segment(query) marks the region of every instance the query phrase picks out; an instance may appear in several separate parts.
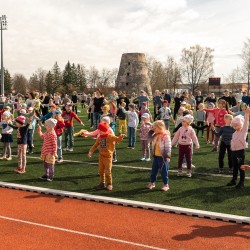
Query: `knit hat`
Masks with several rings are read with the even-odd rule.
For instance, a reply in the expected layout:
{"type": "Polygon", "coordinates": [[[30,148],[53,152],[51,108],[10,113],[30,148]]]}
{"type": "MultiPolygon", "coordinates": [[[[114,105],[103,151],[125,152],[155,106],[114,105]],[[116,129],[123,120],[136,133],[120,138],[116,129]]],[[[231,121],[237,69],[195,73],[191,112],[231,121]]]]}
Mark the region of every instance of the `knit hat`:
{"type": "Polygon", "coordinates": [[[240,104],[240,107],[247,107],[247,104],[243,102],[240,104]]]}
{"type": "Polygon", "coordinates": [[[17,117],[15,121],[23,125],[25,123],[26,119],[24,116],[21,115],[17,117]]]}
{"type": "Polygon", "coordinates": [[[105,122],[109,124],[110,124],[110,117],[109,116],[106,116],[102,117],[101,121],[105,122]]]}
{"type": "Polygon", "coordinates": [[[57,110],[53,111],[53,115],[61,115],[62,113],[61,109],[55,109],[57,110]]]}
{"type": "Polygon", "coordinates": [[[68,102],[67,102],[66,106],[72,107],[72,103],[68,102]]]}
{"type": "Polygon", "coordinates": [[[147,106],[147,102],[142,102],[142,105],[147,106]]]}
{"type": "Polygon", "coordinates": [[[18,112],[21,114],[26,114],[27,113],[25,109],[22,109],[18,112]]]}
{"type": "Polygon", "coordinates": [[[11,115],[12,114],[8,111],[5,111],[3,114],[4,117],[5,115],[8,119],[11,115]]]}
{"type": "Polygon", "coordinates": [[[208,105],[213,107],[214,109],[215,105],[213,102],[212,102],[211,101],[208,105]]]}
{"type": "Polygon", "coordinates": [[[146,118],[146,119],[150,118],[150,115],[148,113],[144,113],[141,117],[142,118],[146,118]]]}
{"type": "MultiPolygon", "coordinates": [[[[164,100],[163,102],[164,104],[168,104],[168,100],[164,100]]],[[[186,103],[185,102],[185,104],[186,104],[186,103]]]]}
{"type": "Polygon", "coordinates": [[[57,122],[57,120],[53,118],[51,118],[45,121],[45,125],[51,127],[49,128],[54,128],[56,126],[57,122]]]}
{"type": "Polygon", "coordinates": [[[237,116],[232,119],[232,124],[243,126],[244,122],[244,116],[240,115],[237,116]]]}
{"type": "Polygon", "coordinates": [[[21,107],[26,109],[27,108],[27,104],[26,103],[22,103],[24,104],[21,104],[21,107]]]}
{"type": "Polygon", "coordinates": [[[5,106],[4,110],[5,109],[6,110],[10,110],[11,109],[10,106],[5,106]]]}
{"type": "Polygon", "coordinates": [[[53,104],[48,107],[52,108],[56,108],[58,107],[54,104],[53,104]]]}
{"type": "Polygon", "coordinates": [[[181,105],[186,105],[187,104],[184,100],[183,102],[182,100],[181,105]]]}
{"type": "Polygon", "coordinates": [[[28,110],[29,111],[33,111],[35,109],[33,107],[29,107],[28,110]]]}
{"type": "Polygon", "coordinates": [[[103,121],[99,123],[98,128],[99,130],[105,133],[107,132],[110,126],[109,125],[109,124],[103,121]]]}
{"type": "Polygon", "coordinates": [[[192,115],[188,114],[188,115],[183,116],[181,120],[184,121],[185,121],[190,124],[192,123],[194,119],[192,115]]]}

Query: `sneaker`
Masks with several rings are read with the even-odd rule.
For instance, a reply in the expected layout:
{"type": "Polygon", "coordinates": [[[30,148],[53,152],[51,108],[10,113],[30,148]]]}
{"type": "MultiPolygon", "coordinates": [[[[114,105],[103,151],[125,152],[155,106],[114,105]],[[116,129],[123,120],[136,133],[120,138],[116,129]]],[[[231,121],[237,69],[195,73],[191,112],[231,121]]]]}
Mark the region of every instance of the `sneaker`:
{"type": "Polygon", "coordinates": [[[39,177],[39,179],[46,180],[47,180],[48,176],[47,178],[47,175],[42,175],[44,176],[39,177]]]}
{"type": "Polygon", "coordinates": [[[186,174],[187,177],[191,178],[192,176],[192,174],[190,170],[188,170],[186,174]]]}
{"type": "Polygon", "coordinates": [[[145,161],[149,162],[151,159],[150,158],[146,158],[145,161]]]}
{"type": "Polygon", "coordinates": [[[113,159],[113,162],[117,162],[117,159],[113,159]]]}
{"type": "Polygon", "coordinates": [[[224,173],[224,169],[222,168],[219,169],[219,174],[223,174],[224,173]]]}
{"type": "Polygon", "coordinates": [[[57,163],[62,163],[63,161],[62,157],[61,159],[59,159],[58,158],[57,163]]]}
{"type": "Polygon", "coordinates": [[[17,168],[13,171],[18,172],[22,169],[21,168],[17,168]]]}
{"type": "Polygon", "coordinates": [[[95,186],[95,188],[96,190],[105,189],[106,187],[104,183],[99,183],[99,184],[95,186]]]}
{"type": "Polygon", "coordinates": [[[106,188],[108,191],[112,191],[113,187],[112,185],[108,185],[106,188]]]}
{"type": "Polygon", "coordinates": [[[12,157],[7,157],[6,159],[7,161],[12,160],[12,157]]]}
{"type": "Polygon", "coordinates": [[[227,186],[235,186],[236,185],[236,181],[235,180],[231,180],[228,184],[227,182],[227,186]]]}
{"type": "Polygon", "coordinates": [[[50,182],[53,181],[53,178],[47,178],[46,180],[50,182]]]}
{"type": "Polygon", "coordinates": [[[131,148],[131,146],[126,147],[129,148],[131,148]]]}
{"type": "Polygon", "coordinates": [[[62,149],[65,151],[68,151],[68,147],[66,147],[62,149]]]}
{"type": "Polygon", "coordinates": [[[6,160],[6,157],[2,156],[4,157],[0,157],[0,160],[6,160]]]}
{"type": "Polygon", "coordinates": [[[178,170],[177,176],[180,176],[178,177],[183,176],[182,170],[178,170]]]}
{"type": "Polygon", "coordinates": [[[135,149],[135,147],[131,147],[131,149],[135,149]]]}
{"type": "Polygon", "coordinates": [[[17,173],[22,174],[26,172],[25,169],[21,168],[18,172],[17,170],[17,173]]]}
{"type": "Polygon", "coordinates": [[[152,190],[151,189],[155,188],[155,183],[149,183],[148,187],[147,185],[148,189],[152,190]]]}
{"type": "Polygon", "coordinates": [[[191,168],[195,168],[195,165],[191,164],[191,168]]]}
{"type": "Polygon", "coordinates": [[[69,152],[73,152],[73,148],[69,148],[68,150],[69,152]]]}
{"type": "Polygon", "coordinates": [[[143,157],[139,160],[144,161],[146,159],[143,157]]]}
{"type": "Polygon", "coordinates": [[[210,144],[210,141],[206,141],[206,144],[210,144]]]}
{"type": "Polygon", "coordinates": [[[164,184],[162,188],[160,189],[163,191],[168,191],[170,189],[168,184],[164,184]]]}
{"type": "Polygon", "coordinates": [[[239,189],[244,188],[244,183],[239,182],[235,187],[235,188],[239,189]]]}
{"type": "Polygon", "coordinates": [[[183,163],[182,166],[182,168],[187,168],[187,164],[185,163],[183,163]]]}

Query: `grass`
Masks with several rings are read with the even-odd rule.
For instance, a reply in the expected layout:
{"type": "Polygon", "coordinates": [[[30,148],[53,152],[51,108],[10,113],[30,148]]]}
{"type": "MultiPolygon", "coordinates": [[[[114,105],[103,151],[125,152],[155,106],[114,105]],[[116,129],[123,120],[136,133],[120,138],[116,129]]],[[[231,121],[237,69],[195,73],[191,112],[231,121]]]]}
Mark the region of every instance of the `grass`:
{"type": "MultiPolygon", "coordinates": [[[[113,191],[109,192],[105,190],[95,191],[93,188],[99,181],[97,164],[87,164],[90,163],[97,163],[98,159],[98,151],[95,152],[91,160],[88,159],[87,154],[89,149],[94,143],[93,138],[75,138],[75,143],[74,152],[63,152],[63,156],[65,160],[80,161],[79,163],[66,162],[56,165],[55,178],[53,182],[46,182],[37,178],[44,173],[42,162],[38,159],[28,157],[27,166],[27,172],[22,175],[14,173],[14,168],[17,167],[17,158],[14,156],[12,161],[0,161],[0,181],[64,190],[83,193],[114,197],[160,204],[184,207],[203,210],[246,216],[250,217],[250,180],[246,180],[244,189],[237,190],[233,187],[226,187],[226,183],[230,180],[230,177],[212,176],[203,173],[217,174],[218,170],[218,153],[211,153],[212,146],[205,144],[204,138],[199,137],[201,147],[199,151],[194,153],[193,160],[195,167],[192,178],[181,177],[177,177],[175,172],[169,172],[170,184],[170,190],[166,192],[159,191],[162,186],[161,177],[159,176],[155,190],[148,190],[146,187],[148,183],[151,166],[152,162],[140,162],[140,147],[138,139],[135,150],[127,149],[127,138],[117,146],[117,152],[118,162],[114,164],[113,171],[113,191]],[[139,168],[121,168],[119,165],[138,167],[139,168]],[[138,169],[141,167],[149,169],[138,169]]],[[[35,132],[35,145],[33,157],[39,157],[42,141],[35,132]]],[[[170,170],[177,170],[178,151],[174,147],[170,165],[170,170]]],[[[86,125],[89,130],[89,123],[87,120],[85,112],[82,111],[79,115],[86,125]]],[[[75,121],[75,131],[79,131],[82,127],[75,121]]],[[[16,154],[16,139],[12,146],[13,154],[16,154]]],[[[246,152],[246,163],[250,161],[249,153],[249,149],[246,152]]],[[[227,166],[227,159],[225,159],[225,166],[227,166]]],[[[245,176],[250,177],[249,172],[245,176]]],[[[14,139],[17,134],[13,133],[14,139]]]]}

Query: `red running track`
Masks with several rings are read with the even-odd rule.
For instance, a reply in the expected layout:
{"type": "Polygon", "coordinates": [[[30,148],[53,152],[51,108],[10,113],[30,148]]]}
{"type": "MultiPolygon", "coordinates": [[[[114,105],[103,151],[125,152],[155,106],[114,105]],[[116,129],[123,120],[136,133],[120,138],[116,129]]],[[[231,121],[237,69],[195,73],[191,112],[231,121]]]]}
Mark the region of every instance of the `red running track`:
{"type": "Polygon", "coordinates": [[[0,249],[54,249],[117,249],[121,250],[126,249],[175,249],[180,250],[194,249],[218,250],[236,249],[245,250],[250,249],[250,226],[203,219],[154,211],[150,211],[141,209],[124,207],[106,204],[53,196],[10,189],[0,188],[0,223],[1,227],[0,234],[0,249]]]}

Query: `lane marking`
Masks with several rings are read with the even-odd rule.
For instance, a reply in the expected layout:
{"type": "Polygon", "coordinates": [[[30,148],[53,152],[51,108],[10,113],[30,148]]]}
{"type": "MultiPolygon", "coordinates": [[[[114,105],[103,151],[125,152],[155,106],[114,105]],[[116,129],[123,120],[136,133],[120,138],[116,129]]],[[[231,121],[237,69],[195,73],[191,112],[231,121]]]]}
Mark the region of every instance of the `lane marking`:
{"type": "MultiPolygon", "coordinates": [[[[194,172],[194,174],[205,176],[219,177],[228,178],[232,178],[232,176],[230,175],[221,174],[203,173],[194,172]]],[[[121,168],[135,169],[144,170],[151,170],[151,166],[150,168],[146,167],[137,167],[133,166],[121,165],[114,164],[111,166],[121,168]]],[[[78,163],[92,165],[98,165],[98,162],[86,162],[82,161],[68,160],[63,160],[64,162],[73,163],[78,163]]],[[[39,157],[31,156],[27,156],[27,158],[36,159],[40,159],[39,157]]],[[[177,170],[169,170],[169,172],[177,173],[179,171],[177,170]]],[[[250,177],[245,177],[245,179],[249,179],[250,181],[250,177]]],[[[12,157],[17,157],[16,155],[12,155],[12,157]]]]}
{"type": "Polygon", "coordinates": [[[87,233],[79,231],[69,229],[58,227],[48,225],[39,223],[32,222],[14,218],[4,216],[0,216],[0,219],[3,219],[16,222],[27,224],[35,226],[47,228],[65,232],[77,234],[95,238],[102,239],[110,241],[118,242],[120,243],[127,244],[144,248],[158,250],[166,250],[165,248],[161,248],[133,242],[128,241],[115,238],[107,237],[99,235],[87,233]]]}

